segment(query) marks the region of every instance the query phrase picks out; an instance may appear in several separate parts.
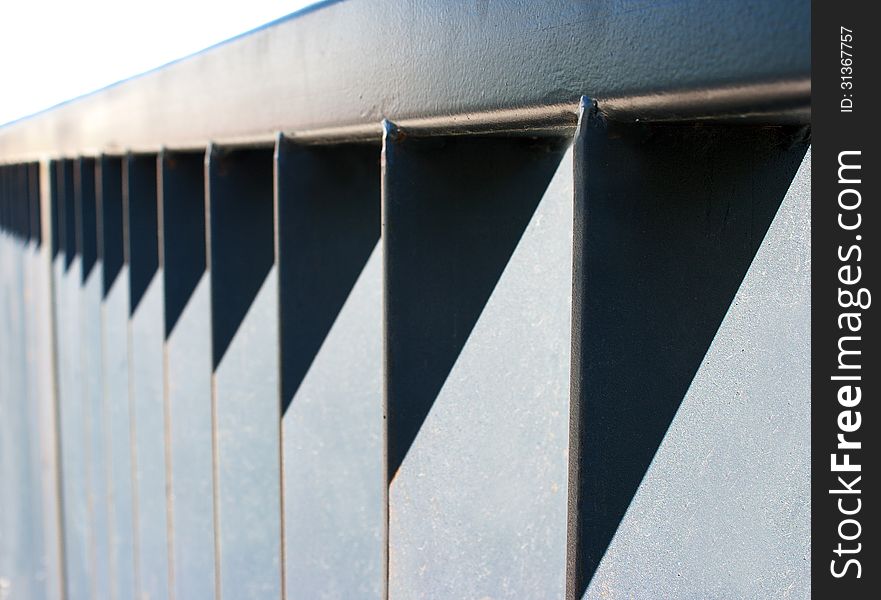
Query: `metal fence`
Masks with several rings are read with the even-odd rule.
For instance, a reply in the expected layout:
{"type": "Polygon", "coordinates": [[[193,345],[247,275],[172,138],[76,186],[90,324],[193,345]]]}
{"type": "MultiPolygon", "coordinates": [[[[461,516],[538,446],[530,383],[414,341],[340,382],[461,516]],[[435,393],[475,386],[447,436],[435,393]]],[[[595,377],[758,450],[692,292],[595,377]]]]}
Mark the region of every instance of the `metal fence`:
{"type": "Polygon", "coordinates": [[[810,5],[806,2],[439,3],[330,2],[192,57],[0,129],[0,598],[138,599],[257,598],[779,598],[809,597],[810,95],[810,5]]]}

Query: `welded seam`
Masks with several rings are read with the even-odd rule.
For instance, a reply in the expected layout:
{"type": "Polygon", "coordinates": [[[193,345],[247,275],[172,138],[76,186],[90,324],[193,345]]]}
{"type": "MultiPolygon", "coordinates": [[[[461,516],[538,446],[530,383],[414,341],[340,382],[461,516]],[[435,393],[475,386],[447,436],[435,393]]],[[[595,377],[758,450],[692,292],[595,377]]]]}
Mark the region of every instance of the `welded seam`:
{"type": "MultiPolygon", "coordinates": [[[[171,416],[168,374],[169,370],[168,347],[167,341],[163,336],[162,349],[162,371],[164,464],[165,468],[166,524],[166,533],[168,580],[168,588],[169,600],[174,600],[175,596],[174,563],[174,528],[172,444],[171,416]]],[[[158,262],[159,268],[156,276],[164,281],[165,252],[164,247],[164,223],[165,181],[164,172],[166,161],[166,153],[164,149],[157,156],[157,224],[158,262]]],[[[165,312],[163,308],[160,329],[164,331],[165,326],[164,322],[165,312]]],[[[163,284],[163,307],[165,303],[165,288],[163,284]]]]}
{"type": "MultiPolygon", "coordinates": [[[[114,142],[96,146],[91,143],[67,146],[58,142],[56,149],[26,150],[17,154],[11,149],[9,156],[0,146],[0,164],[52,156],[77,155],[89,156],[123,151],[156,153],[165,148],[184,151],[203,149],[210,143],[225,146],[272,146],[279,130],[288,137],[303,143],[330,144],[361,141],[380,143],[384,135],[383,122],[390,121],[412,136],[469,135],[493,133],[539,135],[572,135],[577,125],[581,99],[550,104],[425,116],[403,115],[388,115],[381,121],[354,122],[302,128],[280,124],[270,130],[213,137],[209,140],[198,137],[160,142],[135,142],[122,146],[114,142]]],[[[614,96],[592,96],[606,120],[627,122],[715,122],[808,123],[810,119],[810,78],[794,78],[746,84],[666,90],[636,90],[632,93],[614,96]]]]}
{"type": "MultiPolygon", "coordinates": [[[[212,367],[211,380],[211,433],[212,455],[212,511],[214,535],[214,559],[215,600],[221,600],[222,596],[221,581],[221,551],[219,485],[219,459],[217,421],[217,387],[216,376],[212,367]]],[[[205,227],[206,249],[206,272],[210,282],[212,271],[211,239],[212,235],[211,216],[211,172],[213,168],[212,159],[216,151],[216,146],[212,143],[207,146],[204,157],[204,169],[203,178],[205,189],[205,227]]],[[[213,357],[214,347],[213,300],[209,300],[211,334],[208,341],[208,354],[213,357]]]]}
{"type": "Polygon", "coordinates": [[[397,125],[387,120],[382,120],[383,131],[381,157],[381,186],[380,197],[381,223],[380,242],[382,266],[382,309],[381,313],[382,343],[382,461],[383,490],[382,499],[383,514],[382,521],[381,594],[382,600],[388,600],[390,587],[390,482],[388,442],[389,438],[388,415],[388,367],[389,363],[388,344],[388,254],[386,247],[386,198],[388,189],[389,161],[388,151],[390,143],[396,140],[398,133],[397,125]]]}
{"type": "MultiPolygon", "coordinates": [[[[126,320],[127,364],[129,376],[127,378],[129,410],[129,441],[131,457],[133,548],[133,566],[134,586],[137,597],[141,596],[141,580],[140,515],[139,490],[137,474],[137,453],[136,442],[137,430],[133,383],[133,341],[132,320],[130,315],[126,320]]],[[[131,266],[130,237],[130,172],[132,160],[132,156],[128,154],[123,162],[122,177],[123,207],[124,264],[131,266]]],[[[129,305],[132,303],[129,297],[129,305]]]]}
{"type": "Polygon", "coordinates": [[[584,139],[586,127],[599,116],[597,103],[585,96],[580,103],[579,124],[574,136],[573,149],[573,182],[572,295],[570,330],[571,339],[570,370],[568,460],[566,557],[565,566],[565,600],[580,600],[579,593],[583,579],[580,551],[581,525],[580,508],[582,501],[581,473],[583,469],[581,448],[583,411],[581,385],[582,359],[582,341],[581,336],[584,299],[584,265],[585,189],[586,179],[589,175],[585,170],[585,156],[584,139]]]}
{"type": "MultiPolygon", "coordinates": [[[[280,410],[281,404],[285,399],[281,396],[283,387],[281,378],[283,357],[281,352],[282,342],[281,330],[282,324],[281,286],[279,284],[277,293],[276,312],[277,333],[277,347],[276,351],[279,368],[279,376],[277,380],[277,394],[279,413],[278,418],[279,482],[280,538],[281,600],[287,600],[286,538],[285,507],[285,468],[283,415],[280,410]]],[[[276,134],[273,161],[273,230],[274,260],[277,276],[280,269],[280,239],[279,220],[280,201],[279,192],[280,162],[285,140],[283,134],[276,134]]]]}

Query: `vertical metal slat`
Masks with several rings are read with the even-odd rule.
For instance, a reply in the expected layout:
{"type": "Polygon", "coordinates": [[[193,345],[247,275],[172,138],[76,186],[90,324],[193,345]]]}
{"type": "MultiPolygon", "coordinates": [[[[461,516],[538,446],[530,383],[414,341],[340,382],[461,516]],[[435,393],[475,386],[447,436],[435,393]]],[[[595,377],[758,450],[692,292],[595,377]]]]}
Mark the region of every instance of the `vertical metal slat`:
{"type": "Polygon", "coordinates": [[[379,148],[371,146],[308,147],[280,138],[277,146],[276,201],[280,315],[284,474],[285,577],[289,598],[380,598],[383,586],[382,559],[383,496],[382,471],[382,372],[380,206],[379,148]]]}
{"type": "Polygon", "coordinates": [[[67,597],[71,600],[91,597],[93,591],[90,565],[88,491],[86,463],[86,422],[81,374],[80,333],[80,304],[81,264],[76,248],[76,215],[74,181],[75,160],[65,159],[56,163],[57,171],[56,204],[58,208],[59,240],[61,250],[54,263],[57,344],[58,396],[60,422],[63,517],[65,544],[65,573],[67,597]]]}
{"type": "Polygon", "coordinates": [[[578,177],[576,185],[573,372],[571,545],[568,599],[603,598],[610,589],[624,597],[642,596],[648,588],[668,597],[713,596],[721,583],[735,597],[768,597],[787,586],[752,577],[731,577],[730,564],[778,564],[764,573],[785,573],[809,551],[809,544],[780,546],[780,539],[809,539],[807,513],[793,508],[791,500],[808,496],[809,455],[802,444],[808,439],[807,380],[791,362],[807,335],[806,284],[796,243],[790,269],[772,266],[784,278],[764,280],[750,270],[807,149],[797,129],[748,126],[611,124],[589,106],[576,142],[578,177]],[[744,312],[752,294],[776,297],[781,289],[793,290],[792,317],[774,300],[753,315],[744,312]],[[755,498],[754,472],[763,472],[762,501],[755,498]],[[791,383],[767,371],[770,364],[793,376],[791,383]],[[778,438],[777,419],[787,423],[787,441],[778,438]],[[758,514],[770,519],[759,535],[755,520],[758,514]],[[713,547],[713,560],[691,560],[713,547]],[[768,343],[762,338],[776,336],[795,343],[768,343]],[[765,366],[754,362],[759,355],[768,357],[765,366]],[[743,509],[762,504],[759,512],[743,509]]]}
{"type": "Polygon", "coordinates": [[[215,532],[221,597],[227,598],[274,597],[281,596],[280,415],[279,403],[277,274],[274,263],[273,184],[272,150],[263,148],[232,150],[209,149],[207,198],[209,223],[209,270],[211,278],[212,349],[217,528],[215,532]]]}
{"type": "Polygon", "coordinates": [[[111,582],[110,597],[116,600],[136,597],[135,584],[134,514],[132,448],[128,369],[128,337],[129,287],[128,268],[125,262],[123,203],[122,157],[102,156],[97,161],[96,186],[98,221],[98,253],[102,268],[101,303],[101,333],[103,389],[107,424],[106,446],[108,450],[110,535],[109,543],[111,582]]]}
{"type": "Polygon", "coordinates": [[[383,148],[383,235],[385,270],[385,390],[388,463],[388,598],[471,597],[561,597],[564,591],[567,499],[567,464],[573,183],[572,152],[561,138],[472,137],[423,139],[401,134],[388,125],[383,148]]]}
{"type": "Polygon", "coordinates": [[[213,598],[215,593],[213,464],[212,456],[210,283],[207,273],[204,175],[205,171],[204,153],[165,153],[160,156],[160,195],[162,246],[160,266],[164,275],[166,405],[168,409],[172,515],[173,586],[175,598],[213,598]]]}
{"type": "Polygon", "coordinates": [[[109,516],[109,474],[106,449],[107,429],[103,388],[101,330],[102,269],[98,259],[97,214],[95,179],[96,160],[89,158],[79,158],[75,165],[75,196],[78,252],[81,257],[81,280],[79,324],[79,346],[78,355],[80,359],[79,382],[83,391],[86,444],[89,515],[89,537],[93,592],[96,597],[110,597],[109,516]]]}
{"type": "Polygon", "coordinates": [[[159,249],[157,201],[157,159],[155,155],[129,155],[124,164],[125,227],[127,238],[130,304],[129,341],[129,375],[135,479],[135,501],[137,584],[140,596],[156,600],[169,597],[168,527],[166,473],[166,441],[163,379],[163,282],[159,268],[159,249]]]}

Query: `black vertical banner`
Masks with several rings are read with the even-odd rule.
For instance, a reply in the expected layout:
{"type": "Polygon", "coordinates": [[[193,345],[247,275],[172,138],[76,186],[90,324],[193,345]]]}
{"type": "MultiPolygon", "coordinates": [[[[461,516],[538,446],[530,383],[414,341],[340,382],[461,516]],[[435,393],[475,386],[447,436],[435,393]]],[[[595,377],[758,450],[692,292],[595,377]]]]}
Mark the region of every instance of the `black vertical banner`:
{"type": "Polygon", "coordinates": [[[876,3],[851,0],[817,0],[812,7],[812,492],[812,595],[817,598],[878,598],[881,581],[877,528],[879,476],[878,461],[880,434],[878,405],[881,388],[881,362],[878,351],[879,343],[879,264],[881,166],[876,112],[881,104],[877,84],[881,62],[881,24],[875,19],[876,3]]]}

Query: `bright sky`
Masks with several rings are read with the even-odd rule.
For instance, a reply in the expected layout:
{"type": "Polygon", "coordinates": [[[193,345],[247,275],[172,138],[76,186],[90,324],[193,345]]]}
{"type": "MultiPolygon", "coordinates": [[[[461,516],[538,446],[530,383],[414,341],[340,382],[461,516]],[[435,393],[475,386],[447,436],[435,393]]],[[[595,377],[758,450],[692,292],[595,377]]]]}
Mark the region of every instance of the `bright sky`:
{"type": "Polygon", "coordinates": [[[0,0],[0,124],[9,122],[185,56],[289,14],[317,2],[310,0],[0,0]]]}

